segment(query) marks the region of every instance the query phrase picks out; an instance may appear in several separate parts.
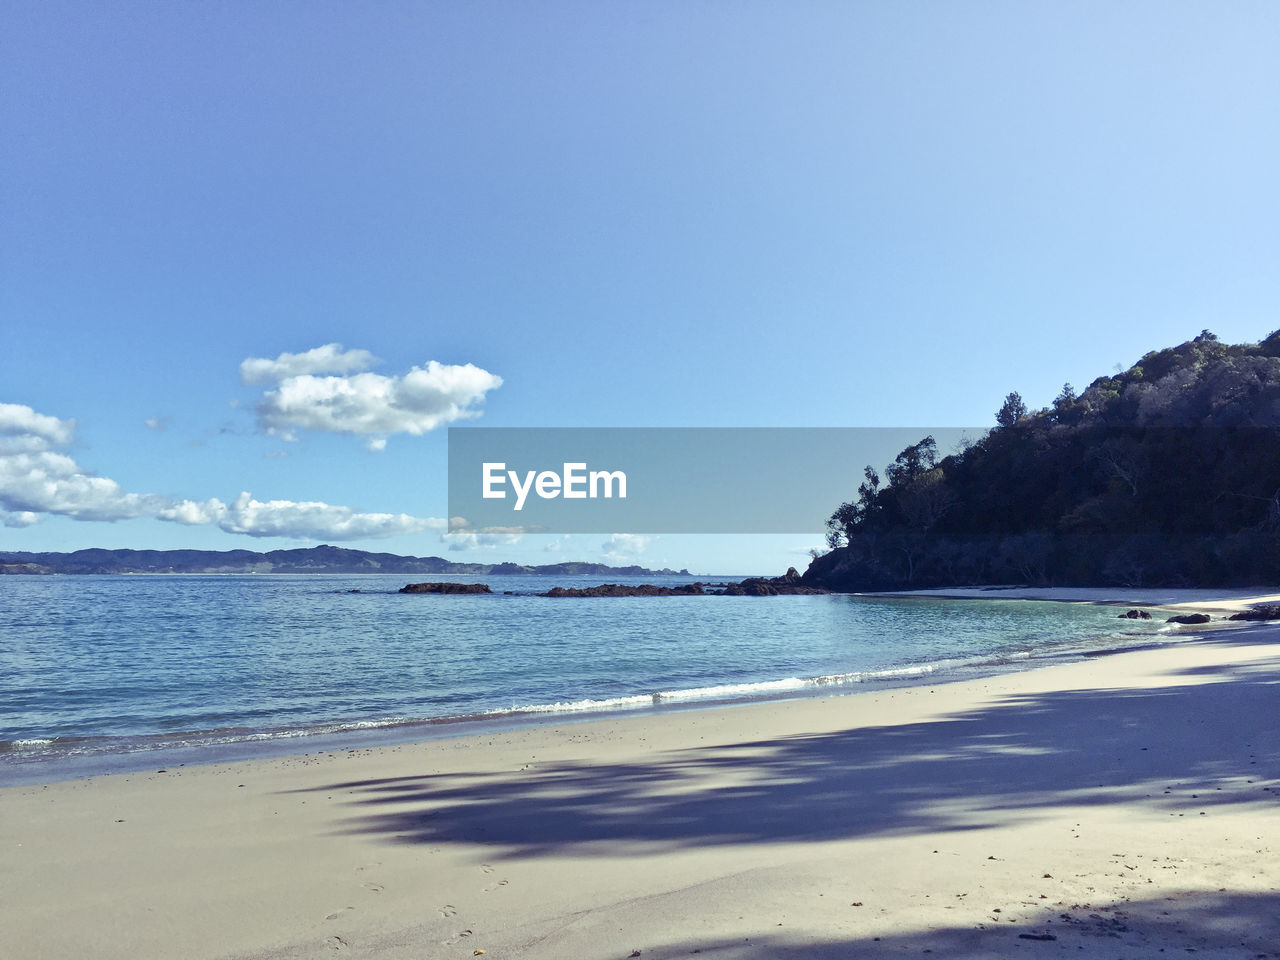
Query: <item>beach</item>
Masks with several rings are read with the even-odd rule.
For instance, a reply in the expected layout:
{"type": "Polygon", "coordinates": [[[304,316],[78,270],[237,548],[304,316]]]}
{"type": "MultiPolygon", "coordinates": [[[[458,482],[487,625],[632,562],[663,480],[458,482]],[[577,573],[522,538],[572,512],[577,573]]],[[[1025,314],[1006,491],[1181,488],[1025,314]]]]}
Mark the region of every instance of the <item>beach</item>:
{"type": "Polygon", "coordinates": [[[1258,624],[1032,670],[958,682],[688,711],[620,715],[405,745],[131,773],[0,790],[0,900],[6,954],[28,958],[421,957],[623,958],[896,956],[1152,956],[1189,950],[1222,957],[1280,956],[1280,719],[1280,625],[1258,624]]]}

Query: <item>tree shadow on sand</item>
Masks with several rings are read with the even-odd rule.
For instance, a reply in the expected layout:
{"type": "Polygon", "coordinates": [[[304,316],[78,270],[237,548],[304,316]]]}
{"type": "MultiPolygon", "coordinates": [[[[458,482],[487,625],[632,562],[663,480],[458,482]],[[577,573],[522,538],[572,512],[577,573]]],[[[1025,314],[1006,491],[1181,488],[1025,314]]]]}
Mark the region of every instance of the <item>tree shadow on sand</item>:
{"type": "Polygon", "coordinates": [[[750,957],[767,957],[773,960],[831,960],[866,957],[933,955],[951,960],[989,960],[996,957],[1124,957],[1190,954],[1257,960],[1280,957],[1280,893],[1238,894],[1208,892],[1156,899],[1105,904],[1079,904],[1056,907],[1016,924],[994,922],[831,941],[809,940],[797,934],[637,946],[643,960],[670,960],[698,955],[699,960],[733,960],[750,957]]]}
{"type": "MultiPolygon", "coordinates": [[[[638,763],[546,763],[522,771],[454,773],[332,783],[315,789],[322,792],[346,791],[358,811],[342,828],[405,843],[471,842],[503,845],[511,856],[533,855],[606,840],[622,853],[630,843],[645,852],[710,845],[815,841],[983,828],[1008,822],[1011,812],[1135,800],[1190,817],[1225,805],[1280,801],[1280,744],[1274,719],[1280,696],[1280,667],[1273,662],[1243,663],[1183,672],[1179,685],[1134,689],[1084,689],[1003,698],[992,706],[924,722],[863,727],[836,732],[668,751],[638,763]]],[[[1215,638],[1214,643],[1257,642],[1215,638]]]]}

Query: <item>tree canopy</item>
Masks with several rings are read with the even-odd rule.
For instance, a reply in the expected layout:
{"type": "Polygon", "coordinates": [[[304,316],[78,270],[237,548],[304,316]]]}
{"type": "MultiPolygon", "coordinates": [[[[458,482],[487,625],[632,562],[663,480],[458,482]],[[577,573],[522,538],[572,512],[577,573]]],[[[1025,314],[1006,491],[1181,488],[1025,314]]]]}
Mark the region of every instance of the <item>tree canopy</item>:
{"type": "Polygon", "coordinates": [[[1002,582],[1152,585],[1280,582],[1280,330],[1257,344],[1226,345],[1207,330],[1187,343],[1146,354],[1127,371],[1097,378],[1079,394],[1067,383],[1050,407],[1030,412],[1019,393],[1010,392],[996,416],[996,427],[962,451],[940,459],[931,435],[904,449],[881,475],[870,465],[854,499],[839,506],[827,521],[830,553],[815,559],[805,578],[837,589],[875,589],[1002,582]]]}

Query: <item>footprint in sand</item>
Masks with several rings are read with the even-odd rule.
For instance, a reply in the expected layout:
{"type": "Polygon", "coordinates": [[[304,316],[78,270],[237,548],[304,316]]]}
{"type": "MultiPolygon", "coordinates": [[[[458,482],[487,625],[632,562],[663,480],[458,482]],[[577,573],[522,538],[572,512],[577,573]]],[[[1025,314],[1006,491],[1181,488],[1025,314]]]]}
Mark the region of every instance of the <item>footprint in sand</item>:
{"type": "Polygon", "coordinates": [[[340,918],[345,913],[356,909],[352,906],[345,906],[342,910],[331,913],[325,917],[325,921],[331,921],[340,918]]]}
{"type": "Polygon", "coordinates": [[[327,938],[326,942],[327,946],[334,950],[342,950],[348,947],[348,943],[340,936],[335,936],[327,938]]]}
{"type": "Polygon", "coordinates": [[[452,938],[441,941],[441,945],[454,945],[466,938],[472,936],[472,931],[469,929],[462,931],[452,938]]]}
{"type": "Polygon", "coordinates": [[[449,918],[455,916],[457,912],[456,908],[450,904],[446,904],[444,907],[440,908],[440,913],[442,917],[449,918]]]}
{"type": "MultiPolygon", "coordinates": [[[[503,886],[507,885],[509,881],[503,878],[495,883],[491,883],[483,888],[482,892],[491,892],[498,889],[503,886]]],[[[484,863],[481,867],[482,872],[487,875],[495,873],[495,869],[492,864],[484,863]]]]}
{"type": "Polygon", "coordinates": [[[361,884],[362,887],[373,893],[380,893],[385,889],[383,885],[371,882],[366,882],[361,884]]]}

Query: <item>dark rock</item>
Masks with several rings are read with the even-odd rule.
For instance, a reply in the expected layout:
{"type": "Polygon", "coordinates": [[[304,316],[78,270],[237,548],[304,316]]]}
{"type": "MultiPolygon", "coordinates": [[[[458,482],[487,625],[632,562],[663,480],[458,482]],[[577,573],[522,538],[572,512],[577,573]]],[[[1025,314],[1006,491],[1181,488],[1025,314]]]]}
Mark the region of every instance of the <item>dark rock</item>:
{"type": "Polygon", "coordinates": [[[488,594],[492,592],[488,584],[469,584],[450,582],[426,582],[422,583],[409,584],[399,590],[400,593],[466,594],[488,594]]]}
{"type": "Polygon", "coordinates": [[[1180,615],[1169,617],[1166,621],[1167,623],[1190,624],[1202,624],[1210,622],[1211,618],[1208,614],[1191,614],[1187,615],[1180,615]]]}
{"type": "Polygon", "coordinates": [[[1121,619],[1130,619],[1151,620],[1151,615],[1146,610],[1130,609],[1125,613],[1117,616],[1121,619]]]}
{"type": "Polygon", "coordinates": [[[738,596],[814,595],[832,592],[825,588],[805,585],[793,566],[783,576],[772,578],[748,578],[736,583],[725,584],[722,590],[714,591],[721,595],[738,596]]]}
{"type": "Polygon", "coordinates": [[[672,587],[647,584],[637,585],[603,584],[595,587],[579,588],[570,588],[556,587],[538,596],[551,597],[631,597],[704,595],[703,585],[698,582],[672,587]]]}
{"type": "Polygon", "coordinates": [[[723,595],[732,596],[767,596],[778,595],[781,590],[769,580],[764,578],[748,578],[738,583],[729,583],[719,592],[723,595]]]}
{"type": "Polygon", "coordinates": [[[1262,604],[1245,611],[1234,614],[1226,619],[1234,621],[1267,621],[1280,619],[1280,604],[1262,604]]]}

